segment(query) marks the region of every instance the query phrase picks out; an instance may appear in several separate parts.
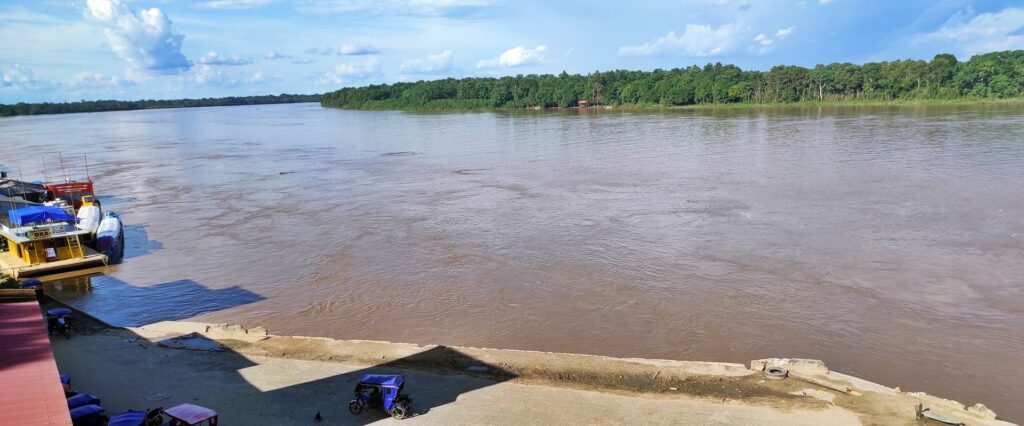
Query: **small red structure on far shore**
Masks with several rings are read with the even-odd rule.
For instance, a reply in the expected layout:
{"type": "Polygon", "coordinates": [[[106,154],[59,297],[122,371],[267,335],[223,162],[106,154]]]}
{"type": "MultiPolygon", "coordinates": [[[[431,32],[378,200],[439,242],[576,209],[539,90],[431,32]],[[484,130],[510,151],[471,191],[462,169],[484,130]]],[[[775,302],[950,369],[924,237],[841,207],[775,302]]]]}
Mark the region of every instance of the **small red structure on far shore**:
{"type": "Polygon", "coordinates": [[[578,107],[583,108],[587,107],[588,105],[588,101],[585,99],[579,99],[577,102],[578,107]]]}

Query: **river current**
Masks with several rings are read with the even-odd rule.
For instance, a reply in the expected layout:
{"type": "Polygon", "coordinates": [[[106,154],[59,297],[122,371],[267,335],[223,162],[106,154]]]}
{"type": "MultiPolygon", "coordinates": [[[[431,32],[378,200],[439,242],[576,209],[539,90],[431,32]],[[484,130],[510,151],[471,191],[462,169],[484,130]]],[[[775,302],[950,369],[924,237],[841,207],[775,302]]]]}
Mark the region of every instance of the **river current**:
{"type": "Polygon", "coordinates": [[[823,359],[833,369],[906,390],[923,390],[971,404],[980,400],[1011,420],[1024,421],[1024,373],[1018,368],[1024,349],[1024,106],[1011,104],[941,107],[833,107],[645,112],[606,111],[421,113],[349,111],[295,104],[96,113],[0,119],[0,164],[30,180],[43,179],[43,160],[50,178],[64,178],[56,154],[61,151],[69,177],[85,177],[83,153],[104,208],[121,212],[127,226],[127,259],[100,274],[51,282],[49,288],[87,311],[115,324],[136,325],[171,319],[265,325],[272,333],[599,354],[615,356],[741,362],[772,356],[823,359]]]}

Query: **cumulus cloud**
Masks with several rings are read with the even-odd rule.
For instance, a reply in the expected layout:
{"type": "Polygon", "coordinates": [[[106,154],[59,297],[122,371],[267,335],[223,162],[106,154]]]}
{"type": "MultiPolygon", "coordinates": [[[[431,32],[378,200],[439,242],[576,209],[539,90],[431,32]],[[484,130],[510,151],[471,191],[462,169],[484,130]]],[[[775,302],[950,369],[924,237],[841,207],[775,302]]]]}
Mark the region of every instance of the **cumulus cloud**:
{"type": "Polygon", "coordinates": [[[1024,25],[1024,8],[1016,8],[1010,7],[994,13],[988,13],[976,14],[971,8],[952,17],[941,27],[933,32],[919,35],[915,37],[914,44],[923,44],[934,43],[948,46],[952,44],[959,53],[970,55],[992,51],[1018,49],[1024,48],[1024,35],[1020,30],[1024,25]]]}
{"type": "Polygon", "coordinates": [[[379,74],[380,70],[380,64],[378,58],[370,58],[360,61],[351,61],[335,66],[332,70],[322,73],[316,82],[319,84],[341,84],[351,79],[359,79],[379,74]]]}
{"type": "Polygon", "coordinates": [[[215,51],[207,51],[198,61],[199,63],[205,65],[226,65],[233,66],[251,64],[251,60],[234,55],[228,56],[222,55],[215,51]]]}
{"type": "Polygon", "coordinates": [[[786,28],[781,28],[776,31],[774,37],[766,35],[765,33],[760,33],[753,38],[754,45],[750,48],[758,53],[766,53],[770,51],[772,46],[776,41],[785,39],[794,32],[795,27],[791,26],[786,28]]]}
{"type": "Polygon", "coordinates": [[[38,90],[47,87],[50,83],[40,79],[36,78],[33,71],[29,68],[16,64],[12,66],[6,66],[0,69],[0,88],[16,91],[25,90],[38,90]]]}
{"type": "Polygon", "coordinates": [[[519,45],[500,54],[498,57],[479,61],[475,67],[480,68],[515,67],[543,63],[545,59],[544,55],[547,50],[547,45],[540,45],[532,49],[519,45]]]}
{"type": "Polygon", "coordinates": [[[266,55],[266,59],[273,60],[289,58],[291,58],[291,56],[289,55],[283,54],[274,50],[270,50],[266,55]]]}
{"type": "Polygon", "coordinates": [[[445,72],[451,70],[453,66],[452,52],[449,49],[442,52],[428,55],[426,59],[412,59],[404,61],[400,67],[400,72],[407,74],[433,74],[445,72]]]}
{"type": "Polygon", "coordinates": [[[130,72],[141,71],[175,74],[189,70],[193,64],[180,52],[184,36],[173,30],[171,20],[158,8],[145,9],[137,12],[119,0],[88,0],[84,13],[86,18],[103,26],[107,40],[114,53],[127,62],[130,72]]]}
{"type": "Polygon", "coordinates": [[[717,28],[707,25],[688,24],[680,36],[672,30],[666,35],[655,40],[641,45],[620,47],[618,54],[626,56],[647,56],[673,54],[702,57],[719,55],[730,52],[742,39],[745,32],[741,27],[735,24],[726,24],[717,28]]]}
{"type": "Polygon", "coordinates": [[[346,43],[341,46],[337,51],[337,55],[349,55],[353,56],[362,55],[368,55],[380,53],[379,50],[371,46],[365,45],[361,45],[346,43]]]}

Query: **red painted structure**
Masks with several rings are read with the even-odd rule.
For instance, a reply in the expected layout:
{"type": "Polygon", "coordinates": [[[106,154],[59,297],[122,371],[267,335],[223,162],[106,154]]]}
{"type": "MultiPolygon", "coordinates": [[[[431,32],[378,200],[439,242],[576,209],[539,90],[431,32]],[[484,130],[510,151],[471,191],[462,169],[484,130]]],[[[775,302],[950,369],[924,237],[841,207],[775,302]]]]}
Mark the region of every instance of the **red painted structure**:
{"type": "Polygon", "coordinates": [[[72,205],[77,209],[81,207],[82,201],[82,197],[88,195],[93,197],[93,183],[90,179],[85,181],[71,181],[60,183],[48,183],[44,185],[52,195],[53,199],[62,199],[72,205]]]}
{"type": "Polygon", "coordinates": [[[38,302],[32,301],[0,302],[0,425],[8,426],[29,425],[53,425],[68,426],[72,424],[65,396],[51,347],[46,326],[38,302]]]}

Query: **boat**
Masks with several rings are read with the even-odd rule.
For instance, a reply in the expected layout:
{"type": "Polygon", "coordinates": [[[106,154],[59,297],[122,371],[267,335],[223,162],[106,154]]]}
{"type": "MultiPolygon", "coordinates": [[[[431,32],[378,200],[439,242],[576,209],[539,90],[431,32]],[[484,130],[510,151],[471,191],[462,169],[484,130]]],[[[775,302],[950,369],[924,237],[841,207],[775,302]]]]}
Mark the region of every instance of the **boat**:
{"type": "Polygon", "coordinates": [[[9,210],[6,215],[0,218],[0,271],[16,278],[41,275],[105,264],[108,257],[83,245],[83,238],[90,236],[90,231],[81,229],[76,225],[77,221],[70,206],[52,205],[31,205],[9,210]]]}
{"type": "Polygon", "coordinates": [[[106,212],[98,227],[96,235],[96,246],[97,250],[105,255],[111,260],[119,259],[123,257],[124,247],[124,234],[123,225],[119,215],[113,212],[106,212]]]}
{"type": "Polygon", "coordinates": [[[85,196],[81,202],[76,214],[78,222],[77,227],[88,232],[87,240],[91,242],[95,237],[101,221],[103,217],[101,208],[99,204],[92,200],[92,196],[85,196]]]}

